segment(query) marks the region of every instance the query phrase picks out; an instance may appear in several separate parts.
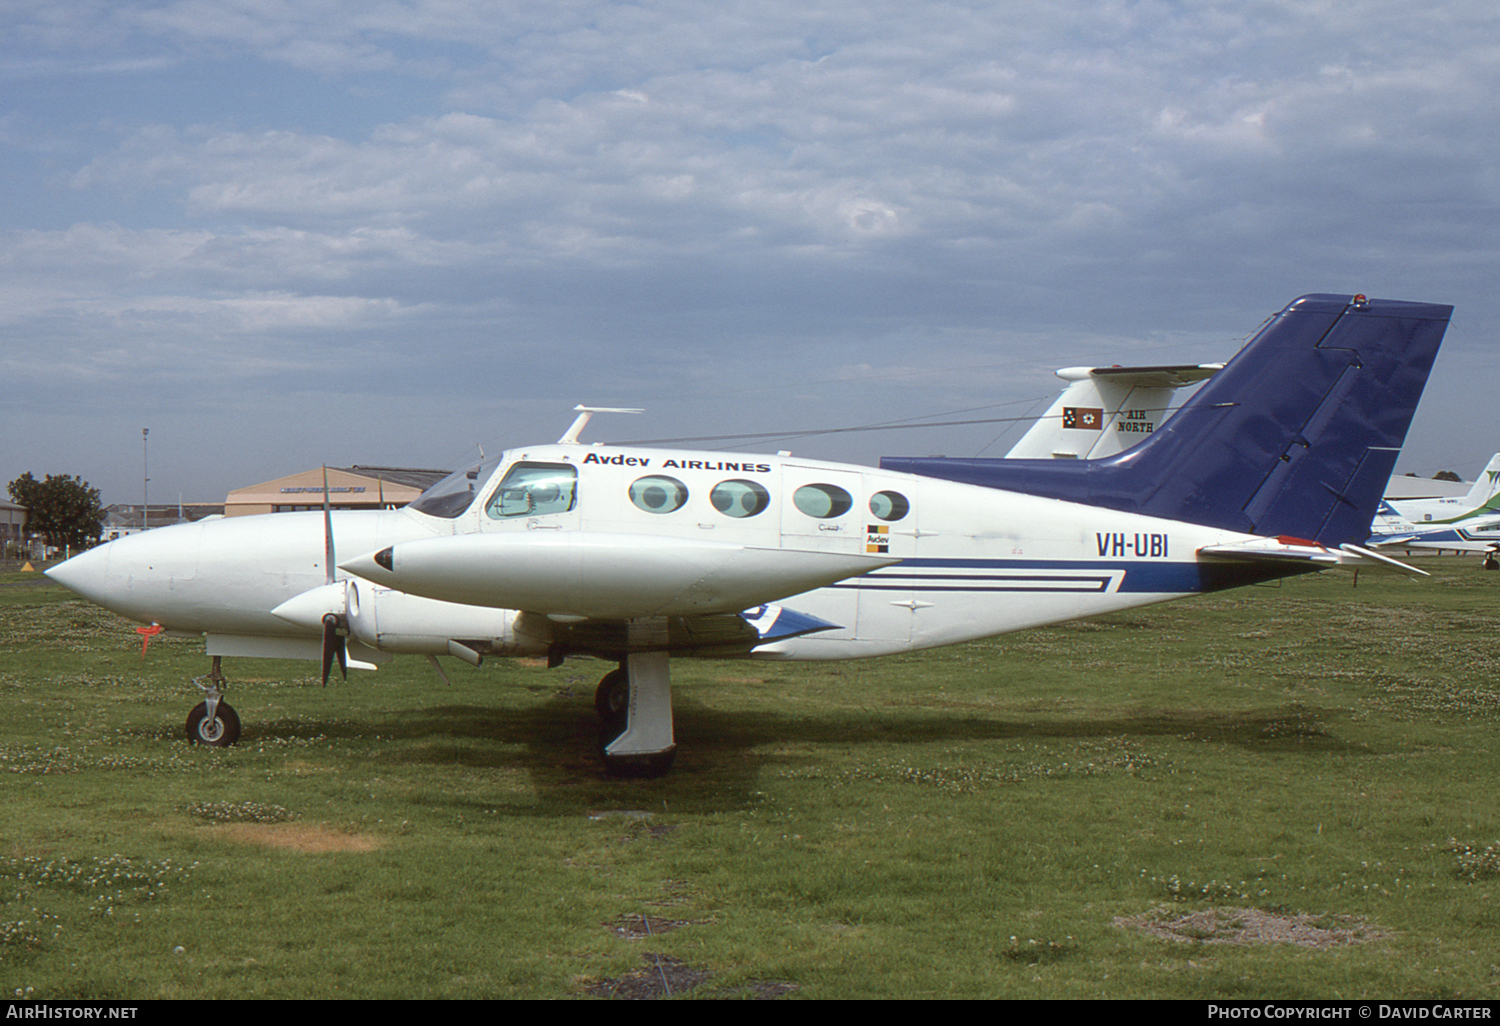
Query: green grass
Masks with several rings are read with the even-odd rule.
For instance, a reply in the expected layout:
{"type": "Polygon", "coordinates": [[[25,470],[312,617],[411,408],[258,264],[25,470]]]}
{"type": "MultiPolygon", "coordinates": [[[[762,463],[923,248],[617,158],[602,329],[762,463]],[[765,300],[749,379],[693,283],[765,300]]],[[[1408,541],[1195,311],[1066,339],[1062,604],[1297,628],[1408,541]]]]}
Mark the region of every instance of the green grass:
{"type": "Polygon", "coordinates": [[[899,997],[1500,998],[1500,662],[1495,607],[1500,578],[1467,559],[1425,559],[1435,578],[1336,573],[909,656],[853,663],[674,662],[679,757],[669,778],[641,783],[607,779],[596,757],[592,689],[608,666],[579,659],[557,669],[497,660],[478,670],[445,660],[450,688],[419,658],[320,687],[312,663],[225,660],[244,739],[227,751],[188,747],[182,725],[208,663],[199,641],[157,638],[143,661],[134,627],[27,573],[0,576],[0,987],[37,998],[370,997],[559,997],[650,992],[663,979],[694,996],[899,997]],[[1214,924],[1301,917],[1357,942],[1215,944],[1214,924]]]}

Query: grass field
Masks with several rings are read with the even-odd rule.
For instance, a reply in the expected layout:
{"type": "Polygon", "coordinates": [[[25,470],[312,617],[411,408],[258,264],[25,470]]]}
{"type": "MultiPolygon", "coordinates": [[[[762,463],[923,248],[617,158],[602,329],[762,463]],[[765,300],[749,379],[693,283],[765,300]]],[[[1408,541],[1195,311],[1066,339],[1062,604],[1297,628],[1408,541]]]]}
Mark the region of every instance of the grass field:
{"type": "Polygon", "coordinates": [[[555,670],[498,660],[478,670],[447,660],[448,687],[418,658],[320,688],[313,663],[225,660],[245,737],[230,751],[188,747],[182,725],[208,663],[199,641],[156,639],[143,661],[133,627],[31,574],[0,575],[0,987],[37,998],[706,996],[1132,998],[1500,998],[1500,649],[1496,629],[1500,575],[1451,557],[1421,561],[1436,577],[1339,572],[906,657],[853,663],[674,662],[679,754],[670,777],[643,783],[607,779],[595,754],[594,684],[609,666],[580,659],[555,670]]]}

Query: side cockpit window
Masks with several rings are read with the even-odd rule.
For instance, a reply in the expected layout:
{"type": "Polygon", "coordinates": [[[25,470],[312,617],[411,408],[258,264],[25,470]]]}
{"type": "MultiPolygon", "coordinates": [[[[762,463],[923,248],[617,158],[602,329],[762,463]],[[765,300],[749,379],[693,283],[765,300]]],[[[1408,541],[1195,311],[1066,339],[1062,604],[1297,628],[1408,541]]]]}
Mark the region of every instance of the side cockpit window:
{"type": "Polygon", "coordinates": [[[494,456],[476,465],[449,475],[425,491],[406,508],[431,516],[446,519],[457,519],[475,502],[477,488],[482,487],[499,463],[501,456],[494,456]]]}
{"type": "Polygon", "coordinates": [[[486,506],[487,515],[493,519],[563,513],[573,509],[576,499],[576,471],[572,466],[560,464],[538,464],[518,463],[509,470],[486,506]]]}

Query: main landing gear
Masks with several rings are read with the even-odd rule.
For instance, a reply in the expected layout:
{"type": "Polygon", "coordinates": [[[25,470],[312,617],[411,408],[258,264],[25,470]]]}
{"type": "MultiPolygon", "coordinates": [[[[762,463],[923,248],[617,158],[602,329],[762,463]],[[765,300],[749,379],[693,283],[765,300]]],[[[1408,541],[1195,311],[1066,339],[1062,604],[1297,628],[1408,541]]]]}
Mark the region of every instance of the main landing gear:
{"type": "Polygon", "coordinates": [[[234,744],[240,736],[241,726],[236,712],[226,703],[222,701],[222,685],[227,682],[221,671],[221,657],[216,655],[213,659],[211,673],[205,678],[195,678],[194,683],[206,694],[206,699],[191,710],[186,722],[186,730],[190,742],[218,747],[226,747],[234,744]],[[201,683],[206,679],[208,684],[201,683]]]}
{"type": "Polygon", "coordinates": [[[600,751],[609,773],[621,778],[650,779],[664,775],[672,764],[675,753],[672,718],[668,654],[664,652],[632,653],[618,668],[605,675],[596,689],[595,706],[600,719],[600,751]]]}
{"type": "MultiPolygon", "coordinates": [[[[669,658],[666,652],[633,653],[599,682],[594,703],[600,719],[600,753],[609,772],[616,777],[651,780],[667,773],[675,758],[675,745],[670,689],[669,658]]],[[[240,737],[241,727],[238,715],[223,699],[223,687],[227,682],[221,671],[221,656],[214,656],[211,674],[193,681],[205,694],[205,700],[192,709],[186,723],[187,738],[194,743],[222,747],[233,745],[240,737]]]]}

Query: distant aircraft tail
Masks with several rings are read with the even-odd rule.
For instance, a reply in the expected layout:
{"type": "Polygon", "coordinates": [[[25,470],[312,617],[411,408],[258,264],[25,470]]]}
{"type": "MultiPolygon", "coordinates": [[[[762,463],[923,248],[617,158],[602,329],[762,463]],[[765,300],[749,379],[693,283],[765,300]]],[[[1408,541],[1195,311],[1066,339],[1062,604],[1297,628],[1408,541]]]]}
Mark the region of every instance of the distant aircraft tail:
{"type": "Polygon", "coordinates": [[[1130,367],[1071,367],[1058,369],[1055,374],[1070,383],[1008,453],[1006,458],[1103,458],[1139,443],[1169,416],[1175,389],[1200,383],[1222,368],[1219,364],[1130,367]]]}
{"type": "Polygon", "coordinates": [[[1277,315],[1219,372],[1140,445],[1097,461],[886,457],[880,463],[884,468],[1266,536],[1289,535],[1331,546],[1363,542],[1414,413],[1452,312],[1452,306],[1316,294],[1298,298],[1277,315]]]}
{"type": "Polygon", "coordinates": [[[1464,500],[1464,504],[1469,508],[1469,515],[1482,509],[1493,510],[1500,507],[1500,453],[1496,453],[1476,480],[1464,500]]]}

